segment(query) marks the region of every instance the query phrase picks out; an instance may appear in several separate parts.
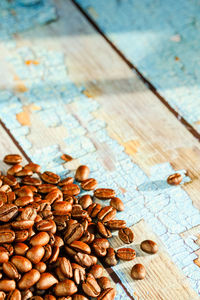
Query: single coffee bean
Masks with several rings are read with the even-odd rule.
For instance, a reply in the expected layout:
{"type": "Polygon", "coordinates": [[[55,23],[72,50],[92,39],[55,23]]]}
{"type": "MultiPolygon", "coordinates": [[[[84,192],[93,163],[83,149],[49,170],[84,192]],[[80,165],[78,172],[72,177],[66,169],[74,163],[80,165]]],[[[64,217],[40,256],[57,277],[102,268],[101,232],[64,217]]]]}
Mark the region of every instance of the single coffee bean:
{"type": "Polygon", "coordinates": [[[158,246],[154,241],[150,240],[145,240],[141,243],[140,247],[143,251],[148,253],[151,254],[155,254],[158,250],[158,246]]]}
{"type": "Polygon", "coordinates": [[[22,299],[21,292],[17,289],[14,290],[9,292],[7,299],[10,300],[21,300],[22,299]]]}
{"type": "Polygon", "coordinates": [[[7,250],[3,247],[0,247],[0,264],[2,264],[6,262],[8,262],[9,258],[9,254],[7,250]]]}
{"type": "Polygon", "coordinates": [[[88,178],[90,179],[83,180],[81,183],[81,188],[84,190],[89,191],[93,190],[97,187],[98,183],[97,180],[96,180],[93,178],[88,178]]]}
{"type": "Polygon", "coordinates": [[[22,158],[21,155],[17,154],[8,154],[10,155],[6,155],[4,158],[4,162],[8,164],[13,165],[18,164],[22,162],[22,158]]]}
{"type": "Polygon", "coordinates": [[[103,247],[99,246],[95,244],[93,245],[93,249],[94,251],[96,256],[98,257],[102,257],[106,256],[107,252],[107,249],[103,247]]]}
{"type": "Polygon", "coordinates": [[[88,273],[87,277],[85,281],[85,282],[82,283],[82,288],[85,294],[91,297],[96,297],[100,294],[101,290],[101,289],[96,280],[92,274],[88,273]]]}
{"type": "Polygon", "coordinates": [[[111,220],[105,223],[105,224],[109,229],[114,230],[118,230],[126,227],[126,222],[123,220],[111,220]]]}
{"type": "Polygon", "coordinates": [[[32,268],[32,264],[29,259],[25,258],[26,257],[15,255],[17,256],[12,256],[11,261],[16,267],[19,272],[21,273],[25,273],[31,270],[32,268]]]}
{"type": "Polygon", "coordinates": [[[52,252],[52,247],[48,244],[45,246],[44,247],[45,253],[42,260],[44,261],[42,262],[47,262],[45,261],[49,260],[50,256],[51,258],[52,252]]]}
{"type": "Polygon", "coordinates": [[[0,280],[0,291],[7,292],[9,292],[15,290],[16,286],[16,282],[14,280],[8,279],[4,279],[0,280]]]}
{"type": "Polygon", "coordinates": [[[78,167],[76,171],[75,176],[76,181],[81,182],[87,179],[88,179],[88,178],[90,171],[88,167],[84,165],[82,165],[78,167]]]}
{"type": "Polygon", "coordinates": [[[59,255],[60,249],[58,246],[53,246],[52,250],[52,254],[50,258],[49,263],[53,263],[57,261],[59,255]]]}
{"type": "Polygon", "coordinates": [[[105,263],[109,266],[115,266],[117,263],[117,261],[114,249],[113,248],[109,248],[108,250],[107,248],[107,254],[104,261],[105,261],[105,263]]]}
{"type": "Polygon", "coordinates": [[[19,171],[14,175],[18,177],[31,176],[33,175],[33,172],[31,170],[27,169],[22,168],[24,169],[21,170],[19,171]]]}
{"type": "Polygon", "coordinates": [[[29,248],[28,245],[27,245],[24,243],[17,243],[14,245],[14,249],[15,255],[25,256],[25,255],[29,248]]]}
{"type": "Polygon", "coordinates": [[[23,177],[22,182],[23,184],[28,185],[35,186],[39,186],[43,183],[42,182],[40,179],[31,177],[29,176],[25,176],[27,177],[23,177]]]}
{"type": "Polygon", "coordinates": [[[22,170],[22,166],[18,164],[16,164],[14,165],[7,170],[7,174],[10,175],[14,176],[16,173],[22,170]]]}
{"type": "Polygon", "coordinates": [[[92,204],[92,199],[90,195],[86,195],[82,196],[79,200],[79,204],[83,207],[81,208],[86,209],[92,204]]]}
{"type": "Polygon", "coordinates": [[[112,220],[116,215],[116,209],[111,206],[106,206],[104,207],[103,207],[99,213],[98,212],[97,218],[104,223],[105,222],[112,220]]]}
{"type": "Polygon", "coordinates": [[[50,273],[42,273],[39,280],[36,285],[37,289],[42,290],[46,290],[50,288],[57,283],[58,283],[58,280],[50,273]]]}
{"type": "Polygon", "coordinates": [[[75,294],[77,291],[78,290],[75,284],[72,280],[66,279],[61,282],[59,282],[55,285],[54,289],[54,292],[57,297],[68,296],[75,294]]]}
{"type": "Polygon", "coordinates": [[[74,182],[74,178],[72,177],[68,177],[62,180],[58,183],[58,186],[62,187],[62,186],[73,183],[74,182]]]}
{"type": "Polygon", "coordinates": [[[4,264],[3,262],[3,271],[8,278],[13,279],[19,279],[19,275],[20,276],[18,271],[16,267],[13,263],[9,262],[5,262],[4,264]]]}
{"type": "Polygon", "coordinates": [[[106,289],[103,291],[101,293],[97,298],[97,300],[114,300],[116,293],[115,289],[113,288],[110,288],[106,289]]]}
{"type": "Polygon", "coordinates": [[[18,197],[22,197],[26,196],[33,197],[33,193],[31,189],[27,186],[24,186],[20,188],[17,192],[18,197]]]}
{"type": "Polygon", "coordinates": [[[67,258],[63,257],[59,257],[58,260],[59,266],[61,271],[67,279],[68,278],[72,278],[73,274],[72,267],[70,262],[67,258]]]}
{"type": "Polygon", "coordinates": [[[134,239],[134,235],[132,230],[130,228],[126,227],[124,228],[123,228],[118,231],[118,235],[121,240],[126,244],[128,244],[132,243],[134,239]]]}
{"type": "Polygon", "coordinates": [[[45,172],[41,174],[41,179],[46,182],[52,184],[57,184],[60,180],[60,176],[52,172],[46,171],[45,172]]]}
{"type": "Polygon", "coordinates": [[[11,224],[12,228],[15,230],[24,230],[29,229],[34,225],[34,221],[32,220],[21,220],[17,221],[13,221],[11,224]]]}
{"type": "Polygon", "coordinates": [[[93,246],[96,245],[100,247],[106,248],[106,249],[110,247],[109,241],[107,239],[103,238],[96,238],[93,242],[92,246],[93,244],[93,246]]]}
{"type": "Polygon", "coordinates": [[[48,202],[50,203],[48,204],[53,204],[54,202],[58,202],[63,200],[63,196],[61,191],[59,190],[54,190],[50,192],[45,196],[45,200],[48,202]]]}
{"type": "Polygon", "coordinates": [[[72,204],[69,203],[65,201],[56,201],[55,203],[54,201],[53,208],[53,209],[62,213],[62,214],[66,213],[64,214],[71,212],[72,210],[72,204]]]}
{"type": "Polygon", "coordinates": [[[18,209],[16,205],[12,204],[4,204],[4,205],[0,207],[0,221],[3,222],[8,222],[17,215],[18,211],[18,209]]]}
{"type": "Polygon", "coordinates": [[[86,254],[79,252],[74,256],[74,258],[77,263],[83,267],[87,268],[92,266],[93,265],[97,263],[97,258],[94,256],[86,254]]]}
{"type": "Polygon", "coordinates": [[[35,208],[34,210],[34,208],[30,206],[31,207],[26,207],[22,210],[21,217],[20,215],[21,220],[31,220],[35,221],[37,216],[37,212],[35,208]]]}
{"type": "Polygon", "coordinates": [[[32,237],[30,240],[30,242],[29,242],[31,246],[44,246],[49,243],[50,238],[49,234],[46,232],[42,232],[44,231],[40,232],[32,237]]]}
{"type": "Polygon", "coordinates": [[[14,200],[15,202],[16,196],[14,192],[8,192],[7,195],[7,203],[9,204],[13,204],[14,200]]]}
{"type": "Polygon", "coordinates": [[[24,291],[21,291],[22,298],[23,300],[27,300],[31,298],[33,295],[31,291],[31,290],[28,289],[24,291]]]}
{"type": "Polygon", "coordinates": [[[33,269],[23,275],[19,282],[18,281],[18,286],[20,290],[26,290],[30,288],[39,281],[40,277],[40,273],[35,269],[33,269]]]}
{"type": "Polygon", "coordinates": [[[82,252],[88,254],[92,253],[91,252],[91,250],[89,246],[85,243],[81,241],[73,241],[70,245],[71,248],[78,252],[82,252]]]}
{"type": "Polygon", "coordinates": [[[109,229],[107,229],[105,225],[102,223],[98,221],[97,224],[97,230],[100,235],[105,238],[109,238],[113,236],[112,235],[109,229]]]}
{"type": "Polygon", "coordinates": [[[103,200],[107,200],[112,198],[116,196],[116,194],[114,190],[112,189],[103,188],[99,188],[100,189],[96,189],[94,192],[94,196],[99,199],[103,200]]]}
{"type": "Polygon", "coordinates": [[[25,165],[24,168],[24,169],[29,170],[30,170],[34,173],[39,173],[41,168],[41,166],[37,164],[33,163],[29,163],[25,165]]]}
{"type": "Polygon", "coordinates": [[[76,184],[71,183],[67,184],[63,186],[62,185],[62,190],[63,194],[66,194],[70,196],[75,196],[79,194],[80,193],[80,189],[78,185],[76,184]]]}
{"type": "Polygon", "coordinates": [[[5,205],[8,201],[7,194],[5,192],[1,191],[0,192],[0,197],[1,207],[4,203],[5,205]]]}
{"type": "Polygon", "coordinates": [[[26,256],[33,264],[36,264],[40,262],[43,257],[45,253],[45,249],[42,246],[38,245],[36,246],[34,246],[27,251],[26,256]]]}
{"type": "Polygon", "coordinates": [[[71,161],[72,160],[74,159],[69,155],[67,154],[62,154],[61,159],[67,162],[71,161]]]}
{"type": "Polygon", "coordinates": [[[95,218],[97,216],[101,209],[102,208],[100,204],[96,203],[94,203],[90,205],[87,209],[87,211],[90,217],[95,218]]]}
{"type": "Polygon", "coordinates": [[[111,282],[109,278],[104,276],[102,277],[100,277],[97,281],[102,290],[104,290],[110,288],[111,288],[111,282]]]}
{"type": "Polygon", "coordinates": [[[81,224],[77,223],[75,223],[68,227],[65,233],[64,239],[65,243],[70,244],[74,241],[80,239],[84,232],[83,226],[81,224]]]}
{"type": "Polygon", "coordinates": [[[34,201],[33,197],[27,196],[23,196],[25,197],[20,197],[15,200],[15,205],[18,207],[24,207],[30,204],[34,201]]]}
{"type": "Polygon", "coordinates": [[[111,199],[110,204],[110,205],[118,211],[123,211],[124,209],[124,205],[121,199],[117,197],[115,197],[111,199]]]}
{"type": "Polygon", "coordinates": [[[55,224],[53,220],[42,220],[36,223],[36,229],[39,231],[52,231],[50,230],[54,227],[54,223],[55,224]]]}
{"type": "Polygon", "coordinates": [[[44,262],[40,261],[40,262],[34,265],[34,268],[40,272],[40,273],[44,273],[46,270],[47,266],[44,262]]]}
{"type": "Polygon", "coordinates": [[[55,185],[51,184],[40,184],[42,185],[38,186],[38,192],[43,194],[47,194],[58,189],[57,188],[55,185]]]}
{"type": "Polygon", "coordinates": [[[170,175],[167,179],[167,183],[171,185],[179,185],[181,182],[183,178],[181,174],[177,173],[170,175]]]}
{"type": "Polygon", "coordinates": [[[18,231],[15,231],[15,241],[16,243],[20,243],[26,241],[28,239],[29,235],[29,234],[28,230],[22,230],[18,231]]]}
{"type": "Polygon", "coordinates": [[[85,276],[86,272],[85,273],[85,268],[84,268],[81,266],[75,263],[72,263],[73,275],[75,283],[78,285],[84,281],[85,280],[85,276]]]}
{"type": "Polygon", "coordinates": [[[96,264],[92,266],[89,272],[91,274],[95,277],[93,278],[97,278],[95,279],[102,277],[103,273],[103,267],[101,265],[97,264],[96,264]]]}
{"type": "Polygon", "coordinates": [[[0,244],[8,243],[12,243],[15,239],[16,236],[15,232],[9,229],[5,229],[4,231],[3,228],[0,232],[0,244]]]}
{"type": "Polygon", "coordinates": [[[5,184],[0,187],[0,191],[2,191],[6,193],[13,191],[12,190],[10,186],[6,184],[5,184]]]}
{"type": "Polygon", "coordinates": [[[136,257],[136,253],[134,249],[130,248],[121,248],[117,250],[117,257],[122,260],[126,260],[127,261],[132,260],[136,257]]]}
{"type": "Polygon", "coordinates": [[[55,241],[54,240],[54,245],[60,247],[64,246],[64,242],[62,238],[59,236],[55,235],[54,237],[55,241]]]}
{"type": "Polygon", "coordinates": [[[145,278],[146,274],[146,272],[145,267],[141,264],[135,264],[132,268],[131,273],[131,277],[136,280],[141,280],[145,278]]]}
{"type": "Polygon", "coordinates": [[[14,249],[12,245],[10,244],[4,243],[3,248],[5,248],[9,255],[9,256],[13,255],[14,251],[14,249]]]}

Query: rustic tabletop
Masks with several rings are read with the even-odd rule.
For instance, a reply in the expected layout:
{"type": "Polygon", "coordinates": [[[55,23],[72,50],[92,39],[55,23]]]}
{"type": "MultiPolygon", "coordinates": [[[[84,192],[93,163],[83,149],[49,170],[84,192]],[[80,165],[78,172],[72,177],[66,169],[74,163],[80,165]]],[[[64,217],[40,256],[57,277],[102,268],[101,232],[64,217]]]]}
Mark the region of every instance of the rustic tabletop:
{"type": "MultiPolygon", "coordinates": [[[[62,176],[73,174],[78,165],[86,164],[90,167],[92,175],[97,179],[100,187],[112,187],[125,204],[125,211],[118,213],[118,218],[126,220],[127,224],[133,228],[135,239],[131,246],[137,253],[136,262],[142,262],[146,267],[148,276],[142,281],[135,281],[129,277],[133,262],[121,262],[107,271],[116,285],[118,299],[131,299],[166,300],[183,299],[192,300],[199,299],[200,289],[200,217],[199,212],[200,174],[200,150],[199,139],[200,135],[199,64],[199,21],[200,7],[197,1],[176,1],[102,0],[47,0],[31,5],[21,4],[29,1],[11,1],[1,0],[0,5],[0,64],[1,68],[0,89],[0,151],[2,159],[6,153],[21,153],[26,161],[33,161],[42,165],[43,170],[53,171],[62,176]],[[145,238],[154,239],[159,245],[159,252],[154,255],[144,255],[137,246],[145,238]],[[177,171],[184,177],[181,185],[175,186],[167,184],[166,178],[177,171]],[[73,157],[72,161],[64,162],[60,157],[65,152],[73,157]]],[[[110,241],[116,250],[123,245],[115,235],[110,241]]]]}

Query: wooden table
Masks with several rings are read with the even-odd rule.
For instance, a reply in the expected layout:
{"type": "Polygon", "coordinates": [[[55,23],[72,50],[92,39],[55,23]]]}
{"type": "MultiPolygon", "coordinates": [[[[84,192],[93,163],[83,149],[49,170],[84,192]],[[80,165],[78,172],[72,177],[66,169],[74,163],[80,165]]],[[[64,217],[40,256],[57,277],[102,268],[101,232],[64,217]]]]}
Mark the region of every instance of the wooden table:
{"type": "MultiPolygon", "coordinates": [[[[63,176],[73,174],[76,167],[80,164],[87,164],[91,169],[91,175],[98,179],[99,187],[113,187],[125,204],[125,211],[118,214],[118,219],[126,219],[128,226],[132,226],[136,238],[131,246],[136,249],[137,255],[135,262],[142,262],[147,268],[147,277],[142,281],[133,281],[129,275],[134,262],[121,262],[109,272],[116,286],[118,299],[148,299],[152,300],[199,299],[200,287],[199,257],[200,249],[200,227],[199,202],[200,182],[199,178],[200,166],[200,148],[198,138],[198,128],[187,118],[188,112],[183,103],[181,116],[177,117],[179,113],[166,96],[170,94],[170,85],[166,87],[168,94],[161,93],[164,89],[163,82],[160,90],[155,83],[155,78],[150,76],[131,53],[124,51],[134,49],[133,44],[126,48],[129,36],[134,40],[135,36],[127,29],[128,19],[121,25],[120,38],[115,32],[115,25],[109,27],[111,19],[105,18],[119,13],[118,7],[123,1],[114,0],[110,1],[81,1],[59,0],[54,2],[58,17],[56,21],[43,25],[35,25],[25,31],[19,31],[0,42],[0,63],[3,76],[0,80],[1,154],[2,158],[8,152],[21,153],[26,160],[40,163],[44,170],[52,170],[63,176]],[[151,238],[159,243],[159,252],[155,255],[144,255],[140,250],[138,245],[144,238],[151,238]],[[166,182],[167,177],[178,170],[184,176],[183,185],[175,187],[169,186],[166,182]],[[75,157],[71,162],[65,163],[59,158],[63,152],[75,157]],[[133,70],[133,65],[139,68],[133,70]]],[[[115,249],[123,246],[116,235],[110,242],[115,249]]],[[[138,45],[145,42],[145,34],[137,36],[137,51],[141,50],[138,45]]],[[[125,4],[121,4],[121,14],[126,15],[125,4]]],[[[1,167],[6,168],[2,162],[1,167]]],[[[126,18],[131,18],[129,13],[126,18]]]]}

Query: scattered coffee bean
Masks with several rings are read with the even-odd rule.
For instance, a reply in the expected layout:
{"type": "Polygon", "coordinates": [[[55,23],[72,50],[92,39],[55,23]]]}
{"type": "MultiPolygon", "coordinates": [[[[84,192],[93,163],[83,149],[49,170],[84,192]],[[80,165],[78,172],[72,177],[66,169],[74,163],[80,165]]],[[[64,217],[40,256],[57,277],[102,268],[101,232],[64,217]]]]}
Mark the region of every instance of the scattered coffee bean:
{"type": "Polygon", "coordinates": [[[97,300],[113,300],[115,298],[116,292],[114,288],[108,288],[103,291],[101,293],[97,298],[97,300]]]}
{"type": "Polygon", "coordinates": [[[8,154],[10,155],[6,155],[3,160],[4,160],[5,163],[13,165],[18,164],[22,162],[22,158],[21,155],[17,154],[8,154]]]}
{"type": "Polygon", "coordinates": [[[177,173],[170,175],[167,179],[167,183],[171,185],[179,185],[181,183],[182,179],[183,179],[181,174],[177,173]]]}
{"type": "Polygon", "coordinates": [[[117,250],[117,257],[122,260],[126,260],[127,261],[132,260],[136,257],[136,253],[134,249],[130,248],[121,248],[117,250]]]}
{"type": "Polygon", "coordinates": [[[98,183],[94,178],[88,178],[90,179],[83,180],[81,183],[81,188],[84,190],[89,191],[93,190],[97,187],[98,183]]]}
{"type": "Polygon", "coordinates": [[[110,204],[110,205],[118,211],[123,211],[124,209],[124,205],[122,201],[122,200],[117,197],[115,197],[111,199],[110,204]]]}
{"type": "Polygon", "coordinates": [[[114,250],[113,248],[109,248],[108,250],[107,248],[107,254],[105,258],[105,263],[109,266],[115,266],[117,263],[116,255],[114,250]]]}
{"type": "Polygon", "coordinates": [[[67,154],[63,154],[61,157],[61,159],[67,162],[71,161],[72,160],[74,159],[69,155],[67,154]]]}
{"type": "Polygon", "coordinates": [[[130,228],[124,227],[126,228],[123,228],[118,231],[118,235],[121,240],[126,244],[128,244],[132,243],[134,239],[134,235],[132,230],[130,228]]]}
{"type": "Polygon", "coordinates": [[[103,200],[107,200],[112,198],[116,196],[115,191],[111,189],[101,188],[97,189],[94,192],[94,196],[99,199],[103,200]]]}
{"type": "Polygon", "coordinates": [[[82,165],[78,167],[76,171],[75,176],[76,181],[81,182],[88,179],[88,178],[90,171],[88,167],[84,165],[82,165]]]}
{"type": "Polygon", "coordinates": [[[105,223],[107,224],[105,224],[109,229],[114,230],[119,230],[126,227],[126,222],[123,220],[111,220],[105,223]]]}
{"type": "Polygon", "coordinates": [[[143,265],[141,264],[135,264],[132,268],[131,273],[131,277],[136,280],[140,280],[144,279],[146,275],[146,271],[143,265]]]}
{"type": "Polygon", "coordinates": [[[101,277],[97,280],[99,285],[103,291],[104,290],[110,288],[111,288],[111,282],[109,278],[104,276],[102,277],[101,277]]]}
{"type": "Polygon", "coordinates": [[[157,253],[158,249],[158,246],[154,241],[150,240],[145,240],[141,243],[140,247],[143,251],[149,253],[149,254],[153,254],[157,253]]]}

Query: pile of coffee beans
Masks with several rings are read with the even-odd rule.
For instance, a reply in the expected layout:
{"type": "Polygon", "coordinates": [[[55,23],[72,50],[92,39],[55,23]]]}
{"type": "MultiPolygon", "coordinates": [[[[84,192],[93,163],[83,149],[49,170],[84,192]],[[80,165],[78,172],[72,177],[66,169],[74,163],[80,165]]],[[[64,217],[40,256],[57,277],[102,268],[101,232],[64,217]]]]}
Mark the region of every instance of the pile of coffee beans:
{"type": "MultiPolygon", "coordinates": [[[[126,221],[115,219],[116,212],[124,209],[123,202],[117,197],[113,189],[97,188],[97,181],[89,177],[90,171],[87,166],[81,166],[76,170],[75,178],[69,177],[61,180],[60,175],[47,171],[41,173],[39,164],[29,163],[22,168],[22,157],[17,154],[9,154],[4,157],[4,163],[11,165],[6,174],[0,174],[0,299],[21,300],[31,299],[58,300],[85,300],[93,298],[100,300],[111,300],[115,298],[116,291],[111,285],[109,278],[103,276],[103,267],[97,263],[97,259],[107,266],[115,266],[119,259],[127,261],[135,259],[136,254],[133,248],[121,248],[116,251],[111,247],[108,239],[112,237],[112,230],[118,230],[119,238],[128,245],[134,241],[134,235],[131,229],[126,227],[126,221]],[[95,198],[103,200],[110,200],[110,206],[104,206],[95,202],[95,198]],[[93,197],[89,194],[79,195],[82,191],[93,191],[93,197]]],[[[130,275],[135,279],[143,279],[146,273],[144,266],[138,264],[133,267],[130,275]]],[[[142,242],[141,249],[148,253],[156,253],[158,248],[155,242],[147,240],[142,242]]],[[[64,156],[64,158],[69,160],[69,156],[64,156]]]]}

